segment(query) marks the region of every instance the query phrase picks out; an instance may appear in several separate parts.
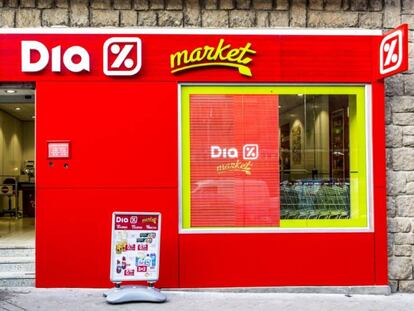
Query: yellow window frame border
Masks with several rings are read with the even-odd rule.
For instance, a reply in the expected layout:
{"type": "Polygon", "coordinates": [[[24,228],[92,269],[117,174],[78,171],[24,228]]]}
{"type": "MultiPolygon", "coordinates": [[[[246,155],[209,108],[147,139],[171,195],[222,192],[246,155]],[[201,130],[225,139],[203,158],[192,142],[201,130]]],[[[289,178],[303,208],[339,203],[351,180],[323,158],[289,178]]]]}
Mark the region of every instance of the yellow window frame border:
{"type": "Polygon", "coordinates": [[[369,228],[368,220],[367,179],[367,165],[366,156],[368,147],[366,141],[366,116],[365,105],[366,99],[365,86],[354,86],[332,85],[314,86],[307,85],[299,86],[281,85],[277,86],[263,85],[230,85],[181,85],[179,88],[181,104],[180,119],[181,147],[181,186],[179,190],[181,194],[180,214],[181,218],[180,229],[193,231],[202,230],[217,231],[229,229],[235,229],[239,231],[256,229],[260,231],[268,229],[277,229],[281,231],[285,229],[296,229],[300,230],[315,229],[332,229],[369,228]],[[257,94],[294,95],[298,94],[311,95],[351,95],[349,109],[350,177],[350,195],[351,219],[280,219],[280,227],[191,227],[191,196],[190,151],[190,94],[224,94],[228,95],[257,94]]]}

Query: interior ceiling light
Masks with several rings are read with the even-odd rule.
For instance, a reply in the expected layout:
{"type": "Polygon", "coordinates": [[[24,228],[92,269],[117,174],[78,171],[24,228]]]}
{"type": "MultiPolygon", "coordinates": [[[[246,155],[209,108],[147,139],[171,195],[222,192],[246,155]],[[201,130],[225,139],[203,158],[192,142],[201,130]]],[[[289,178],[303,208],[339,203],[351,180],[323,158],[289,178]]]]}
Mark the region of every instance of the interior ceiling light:
{"type": "Polygon", "coordinates": [[[22,109],[20,107],[16,107],[15,109],[16,111],[20,111],[22,109]]]}
{"type": "Polygon", "coordinates": [[[10,94],[12,94],[16,93],[16,90],[8,89],[9,90],[5,90],[5,93],[10,94]]]}

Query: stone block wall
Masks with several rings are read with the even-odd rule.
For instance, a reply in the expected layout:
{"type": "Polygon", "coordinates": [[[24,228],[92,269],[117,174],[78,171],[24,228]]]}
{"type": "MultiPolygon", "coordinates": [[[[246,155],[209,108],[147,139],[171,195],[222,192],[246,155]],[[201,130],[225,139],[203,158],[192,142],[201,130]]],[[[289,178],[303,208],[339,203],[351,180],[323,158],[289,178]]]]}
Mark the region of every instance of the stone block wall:
{"type": "Polygon", "coordinates": [[[184,0],[0,0],[0,27],[49,27],[56,26],[79,27],[215,27],[219,28],[252,27],[284,27],[355,28],[390,29],[402,23],[408,23],[410,28],[410,70],[405,73],[386,79],[386,121],[388,226],[389,274],[390,284],[393,291],[414,292],[414,273],[413,269],[414,257],[414,0],[184,0]]]}

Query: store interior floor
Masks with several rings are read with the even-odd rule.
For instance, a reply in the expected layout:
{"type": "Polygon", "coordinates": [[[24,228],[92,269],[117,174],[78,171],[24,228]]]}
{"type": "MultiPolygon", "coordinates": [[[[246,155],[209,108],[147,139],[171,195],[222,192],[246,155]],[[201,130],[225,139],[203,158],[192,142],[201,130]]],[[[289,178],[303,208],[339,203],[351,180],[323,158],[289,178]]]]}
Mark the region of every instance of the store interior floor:
{"type": "Polygon", "coordinates": [[[35,218],[0,217],[0,246],[5,247],[35,247],[35,218]]]}

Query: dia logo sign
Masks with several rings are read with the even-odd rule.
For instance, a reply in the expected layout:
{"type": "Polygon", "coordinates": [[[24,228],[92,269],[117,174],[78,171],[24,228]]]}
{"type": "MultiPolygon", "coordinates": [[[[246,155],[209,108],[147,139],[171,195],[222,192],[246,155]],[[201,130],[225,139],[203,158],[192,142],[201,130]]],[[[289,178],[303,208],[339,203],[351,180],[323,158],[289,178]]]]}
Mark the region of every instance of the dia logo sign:
{"type": "MultiPolygon", "coordinates": [[[[50,49],[44,44],[38,41],[21,41],[21,68],[22,72],[39,72],[43,70],[50,64],[52,72],[61,72],[62,66],[69,71],[75,73],[85,71],[90,73],[90,53],[83,47],[75,45],[65,49],[58,45],[50,49]],[[38,58],[31,57],[37,52],[38,58]]],[[[103,45],[103,73],[108,76],[132,76],[138,73],[141,68],[141,39],[134,37],[114,37],[106,40],[103,45]]]]}
{"type": "MultiPolygon", "coordinates": [[[[239,155],[237,148],[233,147],[223,147],[214,145],[210,147],[210,152],[211,158],[216,159],[223,158],[236,159],[240,156],[239,155]]],[[[247,144],[243,145],[243,159],[246,160],[255,160],[259,158],[259,145],[257,144],[247,144]]]]}
{"type": "Polygon", "coordinates": [[[110,38],[104,43],[103,50],[103,69],[106,76],[132,76],[139,72],[141,65],[141,41],[139,38],[129,37],[123,37],[121,38],[110,38]]]}

